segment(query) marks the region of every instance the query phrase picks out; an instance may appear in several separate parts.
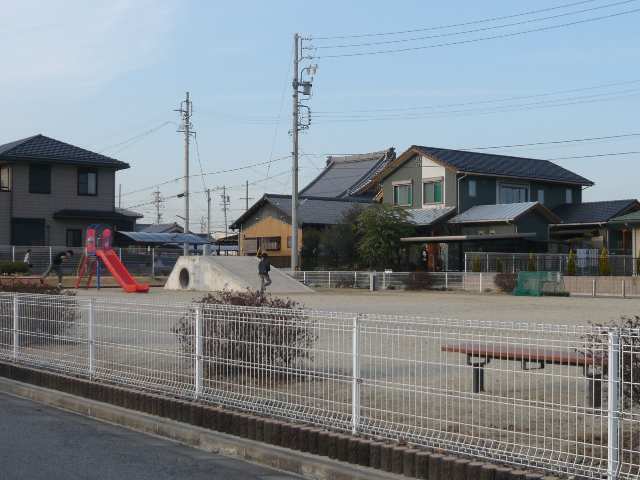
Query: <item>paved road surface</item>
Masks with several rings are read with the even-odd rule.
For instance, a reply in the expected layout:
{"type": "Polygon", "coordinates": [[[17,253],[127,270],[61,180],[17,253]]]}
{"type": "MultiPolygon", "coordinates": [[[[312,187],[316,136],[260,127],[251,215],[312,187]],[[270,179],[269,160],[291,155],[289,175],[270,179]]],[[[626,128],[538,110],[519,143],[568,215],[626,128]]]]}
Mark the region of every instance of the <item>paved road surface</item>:
{"type": "Polygon", "coordinates": [[[229,480],[292,480],[299,478],[242,461],[193,449],[165,440],[105,424],[83,417],[51,408],[30,401],[0,394],[0,480],[74,480],[78,479],[105,480],[125,479],[138,480],[220,479],[229,480]]]}

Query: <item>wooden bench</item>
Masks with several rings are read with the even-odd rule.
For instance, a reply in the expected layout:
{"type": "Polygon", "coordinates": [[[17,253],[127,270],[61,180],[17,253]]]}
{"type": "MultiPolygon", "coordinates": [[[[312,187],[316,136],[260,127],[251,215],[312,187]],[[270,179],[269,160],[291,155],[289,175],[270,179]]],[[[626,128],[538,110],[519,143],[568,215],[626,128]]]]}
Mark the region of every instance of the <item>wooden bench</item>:
{"type": "Polygon", "coordinates": [[[473,367],[473,393],[484,392],[484,367],[493,360],[515,361],[520,362],[523,370],[542,369],[548,364],[582,367],[587,384],[588,400],[590,408],[600,408],[602,403],[601,392],[602,373],[606,370],[607,359],[605,355],[594,355],[586,353],[524,346],[496,344],[481,342],[444,343],[441,347],[441,351],[445,352],[458,353],[466,355],[468,365],[473,367]],[[596,373],[597,369],[601,373],[596,373]]]}

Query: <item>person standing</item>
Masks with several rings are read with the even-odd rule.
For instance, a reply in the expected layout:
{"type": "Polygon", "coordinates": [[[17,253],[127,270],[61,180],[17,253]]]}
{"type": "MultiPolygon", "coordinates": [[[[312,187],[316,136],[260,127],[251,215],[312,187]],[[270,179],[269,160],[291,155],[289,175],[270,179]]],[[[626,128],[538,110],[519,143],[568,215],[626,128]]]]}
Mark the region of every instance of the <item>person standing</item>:
{"type": "Polygon", "coordinates": [[[260,261],[258,265],[258,272],[261,282],[260,294],[264,294],[265,290],[272,282],[269,275],[270,269],[270,264],[267,253],[263,253],[260,261]]]}
{"type": "Polygon", "coordinates": [[[31,249],[27,249],[23,259],[23,263],[25,264],[31,269],[33,266],[31,262],[31,257],[32,251],[31,249]]]}
{"type": "Polygon", "coordinates": [[[62,268],[62,264],[74,255],[73,250],[66,250],[68,251],[59,252],[53,257],[52,261],[47,269],[40,279],[41,284],[43,284],[46,278],[50,275],[52,271],[55,272],[58,278],[58,288],[62,288],[63,273],[62,268]]]}

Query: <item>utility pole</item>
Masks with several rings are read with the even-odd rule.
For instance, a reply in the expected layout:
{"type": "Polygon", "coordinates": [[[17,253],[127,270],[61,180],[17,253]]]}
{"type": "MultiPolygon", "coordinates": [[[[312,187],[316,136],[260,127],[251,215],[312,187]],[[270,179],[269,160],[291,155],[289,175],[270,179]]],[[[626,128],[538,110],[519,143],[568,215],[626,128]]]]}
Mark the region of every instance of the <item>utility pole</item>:
{"type": "Polygon", "coordinates": [[[207,216],[206,225],[207,241],[210,241],[211,237],[211,190],[207,188],[206,192],[207,200],[207,216]]]}
{"type": "Polygon", "coordinates": [[[228,235],[227,216],[227,210],[230,202],[230,198],[229,197],[226,193],[226,186],[223,186],[223,192],[221,196],[224,215],[225,239],[228,235]]]}
{"type": "Polygon", "coordinates": [[[300,34],[294,33],[294,39],[293,72],[293,80],[292,85],[293,89],[292,102],[293,100],[292,119],[292,186],[291,217],[292,228],[291,235],[291,270],[295,272],[298,268],[298,170],[299,140],[299,55],[300,34]]]}
{"type": "MultiPolygon", "coordinates": [[[[190,137],[193,134],[191,121],[192,109],[189,92],[186,92],[185,100],[181,102],[180,108],[176,110],[181,116],[182,123],[177,132],[184,132],[184,193],[183,193],[185,202],[184,207],[184,234],[189,233],[189,226],[190,222],[189,211],[189,159],[190,137]]],[[[189,245],[185,241],[183,248],[183,255],[187,256],[189,252],[189,245]]]]}
{"type": "Polygon", "coordinates": [[[246,180],[245,185],[245,196],[239,199],[246,201],[245,202],[245,211],[248,211],[249,207],[249,200],[251,200],[254,198],[250,197],[249,196],[249,184],[248,180],[246,180]]]}
{"type": "Polygon", "coordinates": [[[311,50],[311,47],[302,48],[302,40],[310,40],[307,38],[302,38],[299,33],[294,33],[293,79],[292,84],[293,89],[292,102],[293,100],[292,117],[292,187],[291,210],[291,268],[293,271],[297,270],[299,265],[298,250],[298,206],[299,202],[298,195],[299,153],[299,134],[300,130],[309,128],[311,120],[311,111],[308,105],[301,104],[299,96],[301,93],[307,101],[311,95],[311,89],[314,76],[317,70],[317,65],[310,65],[300,70],[300,60],[304,58],[309,60],[313,57],[300,55],[302,50],[311,50]],[[307,122],[301,122],[300,112],[301,107],[307,111],[307,122]],[[300,80],[301,73],[307,73],[308,80],[300,80]]]}
{"type": "Polygon", "coordinates": [[[121,208],[122,206],[122,201],[121,203],[122,197],[122,191],[121,184],[119,184],[118,195],[118,208],[121,208]]]}
{"type": "Polygon", "coordinates": [[[162,220],[162,218],[161,209],[163,200],[158,186],[154,192],[153,193],[153,204],[155,208],[155,222],[156,224],[160,224],[162,220]]]}

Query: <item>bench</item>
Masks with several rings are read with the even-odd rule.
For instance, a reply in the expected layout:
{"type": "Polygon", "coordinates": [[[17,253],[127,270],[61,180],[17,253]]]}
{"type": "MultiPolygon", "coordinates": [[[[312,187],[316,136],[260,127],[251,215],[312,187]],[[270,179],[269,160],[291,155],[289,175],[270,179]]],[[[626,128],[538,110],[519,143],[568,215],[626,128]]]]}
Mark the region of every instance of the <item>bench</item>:
{"type": "Polygon", "coordinates": [[[484,368],[492,360],[499,360],[520,362],[523,370],[542,369],[548,364],[557,365],[574,366],[582,368],[587,382],[588,400],[590,408],[600,408],[602,403],[601,392],[602,373],[596,373],[598,369],[602,372],[605,370],[607,359],[605,355],[594,355],[586,353],[542,348],[534,348],[525,346],[496,344],[480,342],[460,342],[441,345],[441,351],[466,355],[468,365],[473,367],[473,393],[484,392],[484,368]]]}

